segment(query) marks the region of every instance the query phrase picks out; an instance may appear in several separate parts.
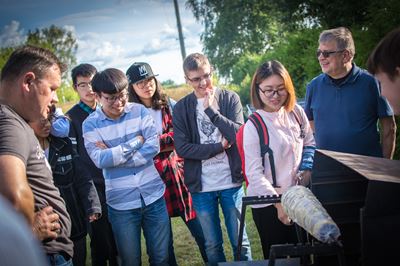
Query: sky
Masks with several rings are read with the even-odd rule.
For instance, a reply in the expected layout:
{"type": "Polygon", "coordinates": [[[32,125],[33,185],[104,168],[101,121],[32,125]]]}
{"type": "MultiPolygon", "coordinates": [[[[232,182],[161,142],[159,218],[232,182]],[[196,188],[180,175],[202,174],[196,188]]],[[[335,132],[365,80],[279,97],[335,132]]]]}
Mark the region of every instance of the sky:
{"type": "MultiPolygon", "coordinates": [[[[173,0],[35,0],[0,0],[0,46],[4,47],[22,43],[25,39],[28,31],[55,25],[72,31],[77,40],[78,48],[76,56],[78,63],[92,63],[99,71],[111,67],[117,68],[125,72],[133,62],[148,62],[161,82],[170,79],[179,84],[184,82],[182,67],[182,60],[173,0]]],[[[185,0],[178,0],[179,10],[187,55],[194,52],[202,52],[203,47],[200,40],[200,36],[203,28],[201,24],[195,20],[191,10],[185,8],[185,0]]]]}

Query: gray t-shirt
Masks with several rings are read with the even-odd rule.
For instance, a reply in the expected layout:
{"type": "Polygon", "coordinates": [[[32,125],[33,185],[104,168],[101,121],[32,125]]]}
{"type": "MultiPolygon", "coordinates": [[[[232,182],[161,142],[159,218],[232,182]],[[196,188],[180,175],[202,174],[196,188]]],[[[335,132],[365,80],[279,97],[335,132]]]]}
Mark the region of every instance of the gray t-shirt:
{"type": "Polygon", "coordinates": [[[18,157],[25,163],[28,181],[29,185],[33,192],[35,200],[35,212],[49,205],[53,207],[54,211],[60,216],[61,231],[56,239],[42,242],[45,252],[49,254],[58,253],[62,251],[73,257],[73,243],[69,238],[71,230],[71,221],[66,209],[65,204],[53,182],[52,173],[43,151],[40,146],[38,141],[29,125],[17,114],[8,106],[0,103],[0,155],[12,155],[18,157]]]}

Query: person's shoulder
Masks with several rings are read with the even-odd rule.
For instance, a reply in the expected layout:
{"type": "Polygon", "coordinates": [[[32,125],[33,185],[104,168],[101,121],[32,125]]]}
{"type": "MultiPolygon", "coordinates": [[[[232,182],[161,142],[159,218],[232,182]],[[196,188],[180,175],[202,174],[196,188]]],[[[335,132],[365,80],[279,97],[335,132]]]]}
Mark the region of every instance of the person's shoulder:
{"type": "Polygon", "coordinates": [[[232,90],[225,88],[217,88],[217,91],[221,92],[219,93],[221,94],[231,98],[239,98],[239,97],[238,93],[232,90]]]}
{"type": "Polygon", "coordinates": [[[372,82],[376,83],[377,81],[377,79],[370,73],[366,70],[361,68],[357,67],[358,72],[357,70],[359,76],[364,79],[369,81],[372,82]]]}
{"type": "Polygon", "coordinates": [[[193,92],[185,96],[176,102],[176,103],[174,107],[174,109],[177,108],[182,108],[191,101],[193,101],[194,94],[193,93],[193,92]]]}
{"type": "MultiPolygon", "coordinates": [[[[24,129],[28,127],[27,123],[25,122],[23,118],[16,113],[10,106],[2,104],[0,104],[0,115],[1,125],[4,125],[6,122],[8,126],[23,128],[25,128],[24,129]]],[[[12,134],[18,133],[18,131],[17,131],[12,134]]]]}
{"type": "Polygon", "coordinates": [[[83,126],[90,124],[94,124],[101,119],[102,119],[102,115],[103,116],[100,108],[99,108],[95,110],[95,111],[88,115],[88,116],[83,122],[83,126]]]}
{"type": "Polygon", "coordinates": [[[322,73],[318,75],[311,79],[311,80],[308,85],[311,86],[317,85],[318,84],[324,81],[324,80],[326,76],[326,74],[322,73]]]}
{"type": "Polygon", "coordinates": [[[81,108],[79,107],[79,103],[76,104],[69,109],[66,113],[67,115],[71,117],[76,115],[81,108]]]}

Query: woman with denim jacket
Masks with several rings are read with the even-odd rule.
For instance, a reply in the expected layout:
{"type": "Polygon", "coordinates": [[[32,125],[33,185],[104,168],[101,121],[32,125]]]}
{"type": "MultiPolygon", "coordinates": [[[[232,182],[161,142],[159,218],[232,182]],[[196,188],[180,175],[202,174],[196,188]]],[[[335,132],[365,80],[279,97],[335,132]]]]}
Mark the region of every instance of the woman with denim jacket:
{"type": "Polygon", "coordinates": [[[101,214],[101,207],[97,192],[91,179],[89,174],[81,165],[78,154],[74,150],[70,139],[66,137],[56,137],[50,134],[52,116],[51,113],[49,119],[43,119],[33,122],[29,122],[36,135],[49,163],[53,173],[53,180],[61,195],[64,200],[72,222],[72,228],[70,237],[74,244],[74,249],[73,264],[77,266],[81,265],[85,266],[86,254],[87,221],[92,222],[99,218],[101,214]]]}

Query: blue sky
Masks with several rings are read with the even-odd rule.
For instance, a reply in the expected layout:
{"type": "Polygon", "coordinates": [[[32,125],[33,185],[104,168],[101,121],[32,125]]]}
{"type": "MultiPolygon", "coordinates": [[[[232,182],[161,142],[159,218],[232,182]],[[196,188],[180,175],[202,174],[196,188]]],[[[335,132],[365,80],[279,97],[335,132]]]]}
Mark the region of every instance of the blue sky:
{"type": "MultiPolygon", "coordinates": [[[[51,0],[0,0],[1,9],[0,14],[0,45],[4,46],[21,43],[26,37],[27,31],[54,25],[72,30],[77,40],[78,45],[77,58],[78,63],[90,63],[94,65],[100,70],[110,67],[118,68],[125,72],[132,62],[143,61],[150,63],[154,72],[159,74],[160,81],[171,79],[178,83],[183,83],[182,60],[179,44],[173,0],[51,0]]],[[[178,0],[187,54],[202,51],[202,45],[200,41],[200,35],[202,31],[202,25],[196,22],[191,11],[185,7],[185,0],[178,0]]]]}

